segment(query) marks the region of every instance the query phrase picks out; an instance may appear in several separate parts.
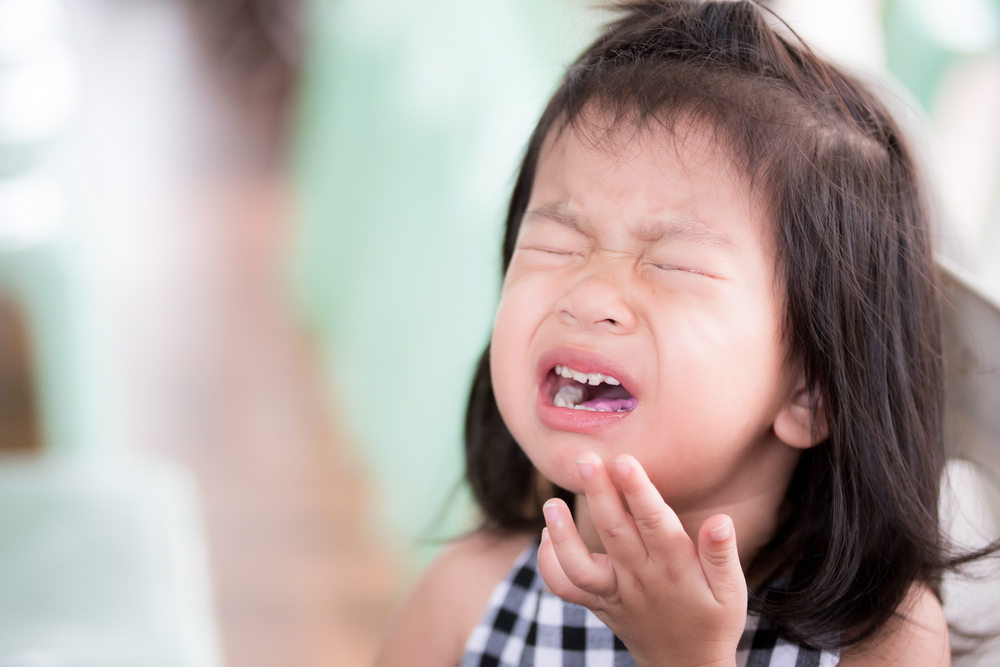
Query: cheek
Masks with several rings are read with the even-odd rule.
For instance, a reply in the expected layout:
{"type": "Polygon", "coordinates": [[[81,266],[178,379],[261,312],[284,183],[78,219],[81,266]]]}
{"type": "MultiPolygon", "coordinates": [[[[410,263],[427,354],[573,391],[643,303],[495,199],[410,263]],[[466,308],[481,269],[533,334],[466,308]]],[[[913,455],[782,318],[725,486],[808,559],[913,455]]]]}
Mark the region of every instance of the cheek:
{"type": "Polygon", "coordinates": [[[688,441],[736,441],[751,437],[767,426],[784,378],[784,354],[773,321],[764,313],[762,317],[748,319],[735,312],[694,320],[676,321],[664,329],[670,334],[657,345],[663,353],[659,369],[661,404],[660,428],[678,438],[688,441]]]}
{"type": "Polygon", "coordinates": [[[509,316],[505,316],[504,303],[500,304],[495,322],[490,347],[491,378],[495,397],[505,421],[508,419],[507,412],[512,399],[516,394],[516,377],[512,372],[515,366],[511,362],[511,356],[517,348],[516,342],[517,338],[516,322],[511,320],[509,316]]]}
{"type": "Polygon", "coordinates": [[[525,300],[526,291],[515,285],[509,286],[505,285],[494,323],[490,352],[491,374],[495,397],[502,416],[509,427],[514,428],[520,417],[534,399],[534,372],[530,366],[529,349],[533,333],[537,328],[537,314],[532,314],[530,299],[525,300]]]}
{"type": "Polygon", "coordinates": [[[502,347],[502,353],[494,351],[492,357],[499,364],[505,366],[519,355],[524,357],[528,352],[527,348],[541,324],[553,309],[553,304],[557,297],[553,292],[553,281],[537,276],[524,276],[516,275],[511,272],[505,280],[494,323],[493,340],[494,347],[502,347]]]}

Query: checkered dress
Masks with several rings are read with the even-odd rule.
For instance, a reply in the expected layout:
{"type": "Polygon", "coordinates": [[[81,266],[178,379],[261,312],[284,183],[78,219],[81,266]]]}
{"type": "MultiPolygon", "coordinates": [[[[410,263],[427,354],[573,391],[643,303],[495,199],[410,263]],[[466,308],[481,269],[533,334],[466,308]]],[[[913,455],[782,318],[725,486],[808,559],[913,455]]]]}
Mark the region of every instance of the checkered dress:
{"type": "MultiPolygon", "coordinates": [[[[635,667],[635,663],[624,644],[588,609],[562,600],[545,588],[537,568],[537,543],[520,556],[509,576],[494,589],[485,613],[468,640],[460,667],[635,667]]],[[[839,663],[839,654],[815,650],[786,642],[778,636],[778,631],[751,614],[738,646],[736,663],[740,667],[833,667],[839,663]]]]}

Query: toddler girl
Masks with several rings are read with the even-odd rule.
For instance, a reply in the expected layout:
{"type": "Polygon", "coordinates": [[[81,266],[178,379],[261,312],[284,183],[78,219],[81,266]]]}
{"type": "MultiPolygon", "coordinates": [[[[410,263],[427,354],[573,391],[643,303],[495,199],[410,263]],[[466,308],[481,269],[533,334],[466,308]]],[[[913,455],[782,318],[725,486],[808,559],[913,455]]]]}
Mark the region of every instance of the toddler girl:
{"type": "Polygon", "coordinates": [[[512,196],[503,249],[504,283],[491,342],[475,377],[466,424],[467,477],[486,518],[482,529],[452,545],[430,566],[398,617],[380,660],[381,665],[948,665],[947,629],[938,599],[940,573],[948,564],[938,523],[938,493],[943,464],[940,338],[928,215],[910,151],[882,104],[859,82],[770,28],[762,10],[750,2],[648,1],[622,5],[620,16],[570,68],[531,137],[512,196]]]}

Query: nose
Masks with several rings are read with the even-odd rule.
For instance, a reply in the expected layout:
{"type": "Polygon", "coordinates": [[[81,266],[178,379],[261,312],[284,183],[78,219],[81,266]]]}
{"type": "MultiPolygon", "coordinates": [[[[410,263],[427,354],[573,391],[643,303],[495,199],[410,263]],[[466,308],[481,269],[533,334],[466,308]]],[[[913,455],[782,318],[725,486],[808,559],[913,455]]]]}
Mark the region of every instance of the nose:
{"type": "Polygon", "coordinates": [[[579,278],[557,303],[558,316],[564,323],[588,328],[601,329],[611,333],[623,335],[634,332],[638,324],[638,317],[628,299],[627,285],[606,268],[596,269],[579,278]]]}

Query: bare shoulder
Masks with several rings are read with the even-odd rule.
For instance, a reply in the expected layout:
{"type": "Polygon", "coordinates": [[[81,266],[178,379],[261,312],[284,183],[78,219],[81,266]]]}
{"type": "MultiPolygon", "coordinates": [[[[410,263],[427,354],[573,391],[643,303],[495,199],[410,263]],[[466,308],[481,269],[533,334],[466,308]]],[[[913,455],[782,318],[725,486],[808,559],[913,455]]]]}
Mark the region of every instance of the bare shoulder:
{"type": "Polygon", "coordinates": [[[947,623],[939,601],[927,587],[921,584],[914,584],[907,599],[899,609],[899,618],[872,638],[843,652],[840,666],[845,667],[948,667],[951,663],[947,623]]]}
{"type": "Polygon", "coordinates": [[[469,635],[481,616],[494,588],[507,575],[516,559],[533,540],[535,536],[524,534],[499,534],[483,531],[477,531],[450,544],[425,570],[395,615],[376,663],[378,667],[434,665],[457,665],[469,635]]]}

